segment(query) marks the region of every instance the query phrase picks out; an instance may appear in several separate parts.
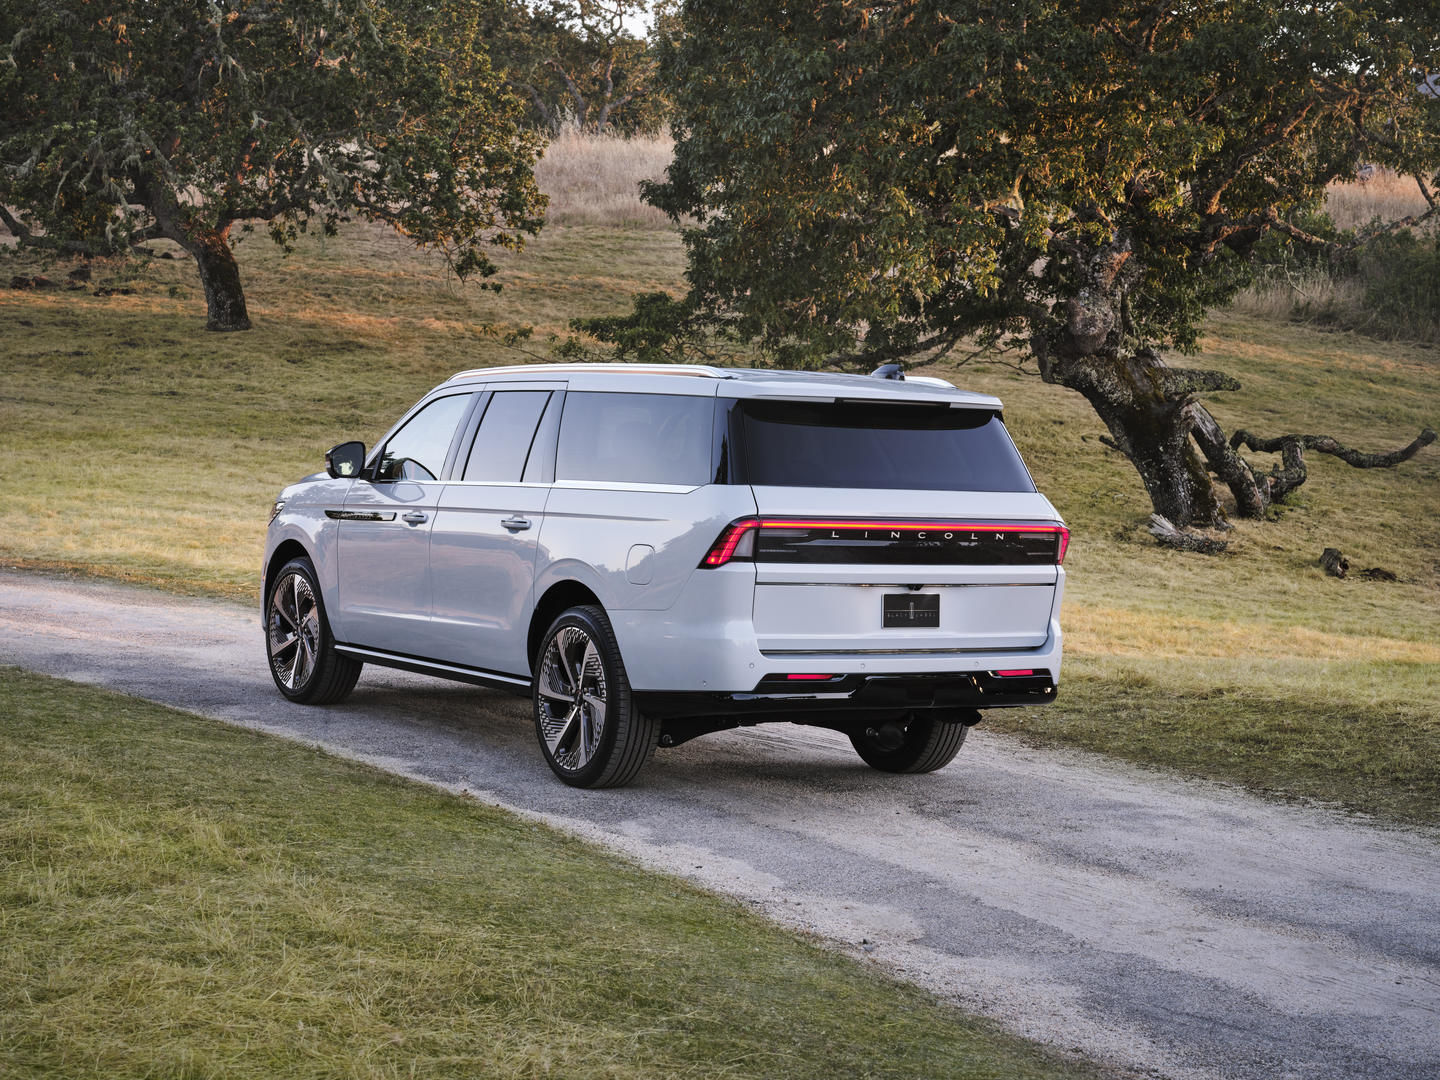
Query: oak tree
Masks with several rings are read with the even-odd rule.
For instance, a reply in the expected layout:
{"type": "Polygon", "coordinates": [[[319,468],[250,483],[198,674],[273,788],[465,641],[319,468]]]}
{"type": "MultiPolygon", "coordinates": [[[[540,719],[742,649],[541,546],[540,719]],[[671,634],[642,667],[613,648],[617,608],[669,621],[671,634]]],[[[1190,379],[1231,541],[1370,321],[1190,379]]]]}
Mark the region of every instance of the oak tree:
{"type": "MultiPolygon", "coordinates": [[[[667,103],[656,82],[657,61],[651,43],[632,32],[632,27],[652,6],[649,0],[545,0],[531,4],[512,0],[506,8],[497,10],[485,32],[496,66],[502,68],[511,86],[529,103],[533,119],[554,134],[570,123],[585,132],[654,133],[665,126],[667,103]]],[[[656,6],[662,20],[671,0],[661,0],[656,6]]]]}
{"type": "Polygon", "coordinates": [[[690,294],[669,306],[649,300],[630,318],[595,327],[615,341],[655,343],[644,321],[660,311],[690,340],[697,325],[761,345],[779,365],[874,364],[910,356],[938,356],[969,343],[1023,349],[1044,380],[1084,394],[1140,475],[1157,512],[1178,526],[1221,526],[1226,516],[1211,474],[1232,493],[1237,513],[1252,517],[1304,478],[1304,451],[1336,452],[1356,466],[1395,464],[1435,438],[1432,430],[1390,456],[1358,454],[1322,436],[1226,437],[1200,397],[1239,386],[1227,373],[1171,366],[1163,351],[1194,351],[1205,313],[1245,286],[1258,244],[1335,242],[1302,226],[1331,182],[1353,177],[1361,164],[1385,165],[1413,178],[1430,209],[1374,231],[1417,226],[1440,214],[1436,193],[1440,153],[1439,100],[1423,91],[1424,74],[1440,69],[1440,8],[1413,0],[1154,2],[1150,0],[833,0],[804,4],[754,4],[744,0],[687,0],[663,70],[675,103],[676,155],[666,180],[649,188],[649,200],[694,225],[685,231],[690,294]],[[1241,455],[1241,447],[1282,451],[1284,465],[1266,474],[1241,455]]]}
{"type": "Polygon", "coordinates": [[[118,253],[164,236],[195,257],[206,296],[210,330],[242,330],[251,325],[231,244],[237,224],[267,221],[271,238],[285,246],[313,222],[329,231],[351,215],[389,224],[421,245],[441,250],[460,277],[493,275],[489,245],[516,246],[539,226],[544,203],[531,175],[541,139],[521,126],[521,108],[488,63],[474,28],[489,4],[466,0],[208,0],[0,0],[0,220],[22,244],[78,254],[118,253]]]}

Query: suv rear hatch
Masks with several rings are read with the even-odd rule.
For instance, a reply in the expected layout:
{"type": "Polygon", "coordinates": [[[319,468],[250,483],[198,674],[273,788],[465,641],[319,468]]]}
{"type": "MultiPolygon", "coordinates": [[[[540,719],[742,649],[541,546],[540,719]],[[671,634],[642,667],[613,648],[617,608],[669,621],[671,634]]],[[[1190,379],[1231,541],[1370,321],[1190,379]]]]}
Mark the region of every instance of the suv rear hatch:
{"type": "Polygon", "coordinates": [[[1036,491],[995,406],[959,408],[936,402],[843,402],[747,399],[731,409],[731,437],[737,451],[736,469],[753,488],[758,513],[735,539],[732,554],[754,559],[757,574],[753,616],[759,647],[767,656],[798,658],[846,655],[913,656],[1034,650],[1046,645],[1062,578],[1060,565],[1069,537],[1050,503],[1036,491]]]}

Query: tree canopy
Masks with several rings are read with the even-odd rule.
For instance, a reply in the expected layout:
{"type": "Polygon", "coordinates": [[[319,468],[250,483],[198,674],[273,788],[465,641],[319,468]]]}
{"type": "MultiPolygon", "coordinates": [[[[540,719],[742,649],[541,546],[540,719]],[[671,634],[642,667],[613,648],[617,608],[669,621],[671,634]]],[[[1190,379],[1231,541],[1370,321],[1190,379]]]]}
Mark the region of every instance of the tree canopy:
{"type": "Polygon", "coordinates": [[[650,42],[632,32],[629,24],[653,7],[656,20],[666,21],[672,0],[651,4],[646,0],[545,0],[533,4],[514,0],[495,10],[485,34],[494,62],[529,106],[532,121],[553,133],[570,123],[587,132],[613,131],[625,134],[654,133],[665,126],[669,103],[656,84],[656,55],[650,42]]]}
{"type": "MultiPolygon", "coordinates": [[[[939,356],[966,342],[1025,349],[1044,379],[1084,393],[1142,476],[1157,511],[1179,524],[1220,525],[1225,517],[1206,470],[1229,485],[1241,514],[1257,515],[1290,481],[1256,475],[1195,397],[1236,385],[1219,372],[1170,368],[1159,349],[1193,350],[1204,313],[1242,288],[1260,243],[1331,243],[1304,226],[1333,180],[1353,178],[1361,163],[1385,165],[1414,177],[1434,216],[1440,149],[1440,100],[1419,91],[1424,75],[1440,67],[1440,9],[1416,0],[1339,0],[1299,3],[1247,0],[1157,5],[1146,0],[907,0],[758,5],[739,0],[687,0],[663,73],[675,103],[676,155],[666,180],[647,191],[652,203],[699,223],[687,229],[689,297],[662,310],[687,334],[697,323],[761,345],[780,365],[869,364],[915,355],[939,356]]],[[[636,329],[658,310],[652,297],[629,322],[597,327],[614,340],[650,340],[636,329]]]]}
{"type": "Polygon", "coordinates": [[[473,0],[351,0],[211,0],[0,0],[0,219],[22,243],[80,254],[114,253],[165,236],[197,259],[212,329],[246,329],[250,323],[230,242],[235,224],[264,220],[274,241],[286,245],[313,222],[330,231],[349,214],[389,224],[422,245],[442,250],[460,277],[492,275],[489,245],[516,246],[539,226],[544,203],[531,174],[542,140],[521,125],[521,106],[505,89],[480,46],[479,22],[491,5],[473,0]]]}

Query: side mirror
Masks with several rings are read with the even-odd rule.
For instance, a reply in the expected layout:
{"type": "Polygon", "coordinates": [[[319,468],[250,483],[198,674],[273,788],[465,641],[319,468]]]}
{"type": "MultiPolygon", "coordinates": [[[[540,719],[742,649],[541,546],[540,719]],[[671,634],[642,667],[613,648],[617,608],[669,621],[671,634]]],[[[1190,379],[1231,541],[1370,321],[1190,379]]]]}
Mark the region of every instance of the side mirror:
{"type": "Polygon", "coordinates": [[[365,461],[365,445],[359,441],[350,441],[339,444],[328,451],[325,456],[327,474],[333,478],[349,478],[358,476],[363,468],[365,461]]]}

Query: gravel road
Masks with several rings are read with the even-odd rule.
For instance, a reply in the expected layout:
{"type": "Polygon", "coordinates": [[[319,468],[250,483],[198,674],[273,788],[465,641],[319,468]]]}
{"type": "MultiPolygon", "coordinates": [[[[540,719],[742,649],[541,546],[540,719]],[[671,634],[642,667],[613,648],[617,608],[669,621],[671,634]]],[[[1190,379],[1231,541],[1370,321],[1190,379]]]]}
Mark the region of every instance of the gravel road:
{"type": "Polygon", "coordinates": [[[235,605],[0,571],[0,662],[104,686],[306,742],[526,813],[734,897],[1024,1034],[1150,1077],[1321,1080],[1440,1077],[1440,835],[1382,828],[1321,810],[1273,805],[1220,787],[1118,765],[1093,756],[1032,750],[978,728],[951,767],[926,777],[891,777],[864,767],[843,738],[824,731],[777,726],[708,737],[658,755],[633,788],[583,793],[557,783],[539,756],[524,700],[370,667],[345,705],[320,709],[291,706],[274,691],[266,669],[257,613],[235,605]]]}

